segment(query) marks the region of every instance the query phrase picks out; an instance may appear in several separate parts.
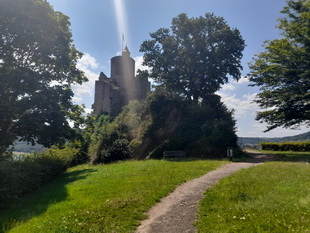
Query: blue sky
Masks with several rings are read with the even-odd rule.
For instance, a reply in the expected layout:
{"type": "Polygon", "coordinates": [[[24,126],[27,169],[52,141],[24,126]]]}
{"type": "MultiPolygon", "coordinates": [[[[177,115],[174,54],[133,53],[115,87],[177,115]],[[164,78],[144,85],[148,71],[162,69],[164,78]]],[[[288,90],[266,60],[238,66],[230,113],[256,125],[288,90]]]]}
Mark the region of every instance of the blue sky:
{"type": "MultiPolygon", "coordinates": [[[[62,12],[70,17],[72,32],[75,46],[84,54],[78,65],[86,74],[90,81],[82,85],[74,87],[75,94],[74,101],[79,104],[84,103],[89,111],[94,98],[94,83],[101,71],[110,77],[110,59],[122,50],[122,34],[124,34],[125,42],[128,46],[132,56],[136,61],[136,67],[139,68],[141,63],[143,54],[139,52],[140,46],[144,40],[149,39],[149,33],[163,27],[170,27],[172,18],[181,13],[186,13],[190,17],[199,17],[208,12],[212,12],[217,16],[223,17],[231,27],[239,29],[247,46],[244,51],[242,61],[243,69],[242,76],[245,77],[248,72],[248,64],[254,55],[262,51],[262,45],[265,40],[279,38],[281,33],[276,27],[278,18],[281,17],[280,11],[286,4],[286,0],[166,0],[60,0],[48,0],[55,10],[62,12]]],[[[255,121],[255,111],[260,110],[252,101],[259,89],[248,86],[247,78],[242,78],[238,83],[232,81],[219,92],[227,106],[235,109],[235,117],[237,121],[238,136],[264,137],[277,137],[294,135],[309,131],[309,129],[303,128],[299,130],[277,129],[267,133],[262,133],[266,126],[255,121]]]]}

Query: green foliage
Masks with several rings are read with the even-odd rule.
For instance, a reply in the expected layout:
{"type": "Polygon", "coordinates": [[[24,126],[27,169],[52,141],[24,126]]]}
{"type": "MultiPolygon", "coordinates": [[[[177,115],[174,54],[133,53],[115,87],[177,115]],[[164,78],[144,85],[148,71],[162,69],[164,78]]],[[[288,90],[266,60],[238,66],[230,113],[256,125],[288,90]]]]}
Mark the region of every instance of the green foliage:
{"type": "Polygon", "coordinates": [[[72,45],[72,35],[70,31],[70,25],[69,18],[60,12],[56,12],[48,2],[43,0],[0,0],[0,7],[0,99],[0,155],[19,136],[22,140],[34,143],[36,141],[40,144],[48,146],[58,143],[63,143],[68,139],[75,137],[75,130],[69,126],[68,119],[75,121],[75,128],[82,121],[81,114],[84,110],[79,106],[73,105],[72,100],[73,92],[70,88],[72,84],[81,83],[87,80],[81,71],[76,68],[77,59],[83,55],[72,45]]]}
{"type": "Polygon", "coordinates": [[[310,0],[289,0],[286,7],[281,12],[285,16],[279,20],[279,27],[282,31],[283,38],[265,42],[264,47],[265,51],[258,54],[250,65],[251,72],[249,75],[253,86],[259,86],[261,91],[257,96],[255,101],[260,107],[266,110],[257,113],[257,120],[268,123],[267,131],[281,126],[286,128],[295,127],[303,124],[310,125],[310,84],[309,80],[310,74],[310,7],[310,0]]]}
{"type": "Polygon", "coordinates": [[[107,115],[100,115],[96,116],[90,115],[89,114],[86,129],[84,135],[88,138],[89,142],[88,154],[89,154],[91,158],[97,157],[96,156],[96,154],[102,142],[102,138],[101,131],[103,131],[105,126],[111,121],[109,116],[107,115]]]}
{"type": "Polygon", "coordinates": [[[116,118],[113,122],[110,122],[109,117],[103,115],[98,117],[98,121],[94,132],[92,137],[92,141],[89,148],[89,153],[91,158],[91,162],[95,164],[100,163],[108,163],[120,160],[129,159],[131,155],[129,146],[128,135],[128,129],[127,125],[123,124],[123,122],[116,118]]]}
{"type": "Polygon", "coordinates": [[[146,161],[130,161],[101,166],[82,165],[69,169],[67,173],[62,176],[58,179],[46,185],[36,192],[29,195],[19,202],[7,209],[0,212],[0,226],[4,231],[29,233],[54,232],[133,232],[139,224],[142,219],[146,218],[145,212],[182,183],[189,180],[200,176],[224,164],[224,161],[208,161],[204,160],[186,159],[188,160],[174,162],[161,160],[159,161],[150,160],[146,161]]]}
{"type": "Polygon", "coordinates": [[[146,135],[153,137],[155,132],[159,129],[165,127],[168,122],[167,121],[171,113],[175,112],[177,116],[178,115],[178,111],[181,110],[181,106],[185,104],[186,105],[188,104],[176,97],[169,96],[166,92],[160,91],[155,91],[153,94],[149,95],[145,108],[147,108],[147,114],[149,114],[151,121],[152,121],[147,130],[146,135]]]}
{"type": "Polygon", "coordinates": [[[215,95],[208,97],[210,98],[199,105],[191,103],[170,95],[161,90],[158,90],[153,93],[143,102],[134,101],[124,108],[122,112],[117,118],[112,121],[103,121],[99,116],[97,125],[93,131],[92,140],[89,149],[92,163],[104,163],[131,158],[143,159],[147,157],[154,158],[162,158],[164,150],[184,150],[188,156],[201,157],[225,157],[227,147],[237,147],[236,143],[237,139],[235,132],[235,121],[233,118],[233,112],[229,111],[225,105],[220,101],[220,97],[215,95]]]}
{"type": "Polygon", "coordinates": [[[310,199],[309,195],[310,180],[309,178],[310,168],[309,164],[303,163],[289,163],[268,163],[248,169],[242,170],[222,180],[212,188],[206,192],[205,198],[200,202],[199,215],[197,223],[198,232],[283,232],[308,232],[310,228],[310,199]]]}
{"type": "Polygon", "coordinates": [[[150,34],[151,39],[144,41],[139,51],[144,52],[144,59],[143,64],[151,68],[150,72],[144,71],[140,74],[153,78],[159,85],[159,87],[173,95],[183,98],[190,102],[198,104],[201,99],[205,100],[219,90],[223,84],[227,83],[229,76],[237,80],[240,76],[242,52],[245,46],[244,41],[241,36],[239,30],[230,28],[222,17],[218,17],[213,14],[207,13],[204,17],[190,18],[185,14],[181,14],[172,20],[172,24],[170,29],[162,28],[150,34]]]}
{"type": "Polygon", "coordinates": [[[228,76],[238,80],[240,76],[242,52],[245,46],[239,30],[230,28],[223,18],[207,13],[204,17],[190,18],[185,14],[181,14],[172,20],[172,25],[170,29],[162,28],[150,34],[151,39],[143,42],[140,49],[144,54],[144,64],[151,68],[149,72],[144,70],[141,75],[150,77],[157,81],[156,92],[148,98],[145,108],[150,116],[151,122],[142,139],[142,143],[134,150],[138,158],[144,158],[148,155],[153,158],[161,158],[163,150],[184,150],[192,156],[225,155],[224,151],[229,147],[236,147],[235,122],[232,116],[233,112],[228,111],[226,107],[215,93],[224,84],[228,82],[228,76]]]}
{"type": "Polygon", "coordinates": [[[225,156],[226,147],[236,147],[237,138],[235,132],[235,121],[232,114],[220,100],[219,96],[213,95],[207,100],[198,105],[186,102],[178,98],[172,97],[162,92],[153,94],[149,101],[149,111],[151,116],[152,122],[145,134],[140,147],[136,151],[138,157],[143,158],[148,155],[152,158],[161,158],[165,150],[184,150],[188,156],[209,157],[213,156],[218,157],[225,156]]]}
{"type": "Polygon", "coordinates": [[[310,142],[308,141],[306,142],[293,142],[275,143],[268,142],[261,143],[262,150],[279,151],[298,151],[302,152],[305,151],[309,152],[310,150],[310,142]]]}
{"type": "Polygon", "coordinates": [[[53,148],[41,153],[30,154],[15,160],[11,157],[3,158],[0,162],[0,209],[19,198],[26,193],[30,192],[40,187],[44,184],[50,181],[61,174],[75,161],[79,150],[67,147],[63,149],[53,148]]]}
{"type": "Polygon", "coordinates": [[[151,34],[152,39],[143,42],[140,49],[144,54],[144,65],[151,67],[151,71],[139,72],[144,77],[151,77],[157,81],[156,91],[152,94],[142,103],[135,101],[130,103],[114,121],[98,128],[100,133],[94,135],[89,152],[94,163],[132,157],[143,159],[147,157],[156,158],[161,158],[163,150],[184,150],[191,155],[207,156],[211,153],[225,155],[222,150],[226,150],[227,146],[236,147],[235,122],[232,116],[215,92],[219,90],[223,84],[227,83],[229,75],[238,81],[241,68],[240,61],[244,47],[244,42],[238,30],[230,28],[223,18],[208,14],[203,17],[195,18],[188,18],[186,14],[181,14],[173,19],[171,29],[160,29],[156,32],[151,34]],[[204,150],[196,148],[202,144],[205,144],[204,150]],[[197,154],[192,154],[194,147],[197,154]]]}

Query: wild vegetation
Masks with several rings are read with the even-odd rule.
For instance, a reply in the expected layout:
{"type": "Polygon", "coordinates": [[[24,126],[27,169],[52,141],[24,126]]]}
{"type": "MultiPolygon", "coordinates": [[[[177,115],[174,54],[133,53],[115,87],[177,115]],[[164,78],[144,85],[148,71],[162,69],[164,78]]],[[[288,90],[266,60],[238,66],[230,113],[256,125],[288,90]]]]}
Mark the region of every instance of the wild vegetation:
{"type": "Polygon", "coordinates": [[[151,160],[143,161],[129,161],[116,163],[108,165],[99,165],[95,166],[87,165],[82,165],[71,168],[63,175],[36,191],[24,197],[9,208],[5,210],[0,211],[0,231],[31,233],[52,232],[133,232],[141,220],[146,218],[145,213],[148,209],[174,189],[178,185],[186,181],[197,177],[226,163],[225,161],[220,161],[200,160],[188,158],[180,161],[151,160]]]}
{"type": "Polygon", "coordinates": [[[106,162],[131,158],[142,159],[147,158],[162,158],[164,150],[184,150],[187,155],[191,156],[208,158],[215,157],[225,157],[227,147],[236,147],[235,121],[232,116],[232,112],[228,110],[224,104],[220,102],[220,97],[214,95],[207,101],[197,105],[183,101],[182,99],[173,97],[163,92],[156,92],[151,95],[142,103],[135,101],[126,106],[123,111],[115,120],[111,122],[104,116],[99,117],[97,125],[93,135],[89,150],[91,156],[91,160],[95,163],[106,162]]]}

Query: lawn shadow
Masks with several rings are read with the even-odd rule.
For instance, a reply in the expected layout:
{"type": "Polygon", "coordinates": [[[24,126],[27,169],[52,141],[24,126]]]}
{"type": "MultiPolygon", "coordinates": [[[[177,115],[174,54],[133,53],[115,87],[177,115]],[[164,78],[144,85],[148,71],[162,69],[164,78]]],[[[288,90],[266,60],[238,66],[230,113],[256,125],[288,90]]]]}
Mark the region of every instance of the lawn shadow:
{"type": "Polygon", "coordinates": [[[288,154],[286,153],[281,153],[281,152],[277,154],[277,158],[279,161],[288,162],[306,162],[310,163],[310,152],[306,153],[304,153],[292,152],[288,154]]]}
{"type": "Polygon", "coordinates": [[[73,182],[84,179],[89,175],[98,170],[92,169],[83,169],[85,170],[80,170],[68,172],[64,174],[52,181],[42,186],[38,189],[24,196],[5,209],[0,211],[0,233],[9,231],[11,229],[20,224],[20,222],[25,222],[34,217],[38,216],[43,213],[48,209],[50,205],[60,202],[66,199],[68,195],[66,185],[73,182]]]}
{"type": "Polygon", "coordinates": [[[280,152],[268,153],[259,151],[247,150],[246,152],[249,156],[247,160],[247,161],[252,162],[267,162],[271,161],[288,162],[306,162],[310,163],[310,152],[306,152],[302,153],[298,152],[280,152]]]}
{"type": "Polygon", "coordinates": [[[173,162],[190,162],[202,160],[207,161],[211,161],[215,160],[217,161],[222,160],[224,161],[229,159],[221,157],[219,158],[214,157],[210,158],[196,157],[172,157],[170,158],[163,158],[163,160],[173,162]]]}

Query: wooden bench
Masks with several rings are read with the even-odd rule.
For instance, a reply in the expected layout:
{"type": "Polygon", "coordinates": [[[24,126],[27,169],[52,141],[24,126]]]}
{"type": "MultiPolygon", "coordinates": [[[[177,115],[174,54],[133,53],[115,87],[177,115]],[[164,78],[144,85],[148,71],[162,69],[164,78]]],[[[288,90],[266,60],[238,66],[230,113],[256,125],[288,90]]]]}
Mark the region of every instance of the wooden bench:
{"type": "Polygon", "coordinates": [[[163,153],[163,157],[166,158],[182,157],[185,157],[185,152],[183,151],[164,151],[163,153]]]}

